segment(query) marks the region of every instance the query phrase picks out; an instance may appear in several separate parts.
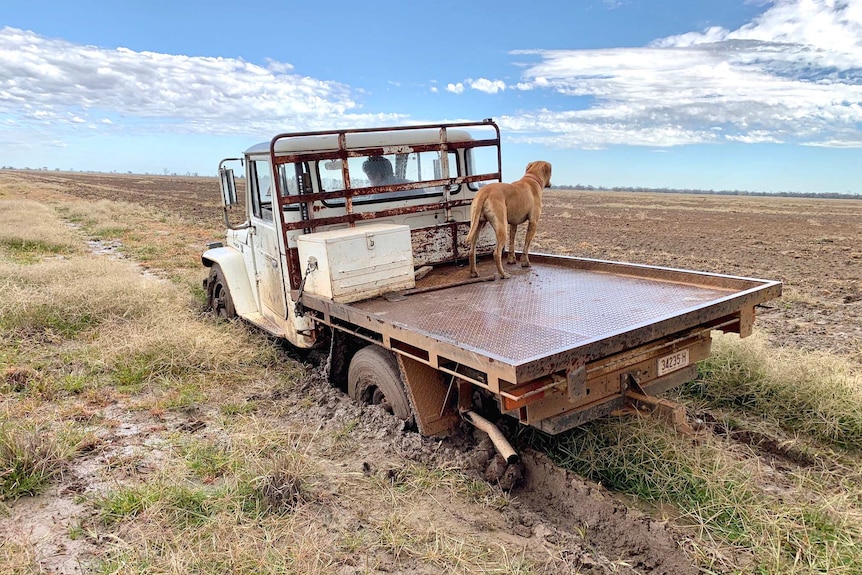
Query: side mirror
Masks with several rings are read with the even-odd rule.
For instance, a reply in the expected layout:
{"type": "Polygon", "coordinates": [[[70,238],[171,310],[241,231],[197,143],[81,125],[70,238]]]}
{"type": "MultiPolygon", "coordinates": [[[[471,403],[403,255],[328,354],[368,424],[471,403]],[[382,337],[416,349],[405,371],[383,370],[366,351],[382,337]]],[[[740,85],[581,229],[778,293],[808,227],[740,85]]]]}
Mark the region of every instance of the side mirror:
{"type": "Polygon", "coordinates": [[[235,183],[234,173],[232,169],[222,167],[219,171],[220,183],[223,205],[226,207],[232,206],[237,204],[236,184],[235,183]]]}

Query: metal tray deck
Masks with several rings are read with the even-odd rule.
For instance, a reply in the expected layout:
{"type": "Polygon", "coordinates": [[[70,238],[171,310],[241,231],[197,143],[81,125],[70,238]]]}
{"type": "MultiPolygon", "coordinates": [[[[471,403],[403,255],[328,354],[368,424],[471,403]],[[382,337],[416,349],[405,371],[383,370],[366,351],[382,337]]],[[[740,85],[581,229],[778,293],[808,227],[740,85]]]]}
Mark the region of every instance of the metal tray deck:
{"type": "MultiPolygon", "coordinates": [[[[383,333],[387,342],[389,336],[473,366],[478,366],[514,383],[564,368],[577,357],[590,360],[735,314],[781,294],[780,282],[597,260],[531,254],[532,267],[507,266],[512,278],[464,285],[452,285],[469,279],[468,267],[440,266],[417,284],[417,289],[433,289],[393,300],[382,297],[346,305],[326,304],[326,312],[383,333]]],[[[479,275],[494,275],[492,259],[479,260],[479,275]]]]}

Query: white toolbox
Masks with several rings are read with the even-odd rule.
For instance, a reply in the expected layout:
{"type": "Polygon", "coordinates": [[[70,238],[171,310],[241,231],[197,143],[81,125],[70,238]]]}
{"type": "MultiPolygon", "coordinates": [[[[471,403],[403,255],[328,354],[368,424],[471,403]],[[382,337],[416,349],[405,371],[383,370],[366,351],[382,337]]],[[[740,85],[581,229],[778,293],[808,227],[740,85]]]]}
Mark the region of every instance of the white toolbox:
{"type": "Polygon", "coordinates": [[[371,298],[390,291],[415,288],[414,269],[410,229],[408,225],[380,224],[368,224],[346,229],[333,230],[302,235],[297,237],[298,250],[303,277],[307,277],[303,291],[342,303],[348,303],[371,298]],[[310,257],[316,261],[317,269],[307,274],[310,257]]]}

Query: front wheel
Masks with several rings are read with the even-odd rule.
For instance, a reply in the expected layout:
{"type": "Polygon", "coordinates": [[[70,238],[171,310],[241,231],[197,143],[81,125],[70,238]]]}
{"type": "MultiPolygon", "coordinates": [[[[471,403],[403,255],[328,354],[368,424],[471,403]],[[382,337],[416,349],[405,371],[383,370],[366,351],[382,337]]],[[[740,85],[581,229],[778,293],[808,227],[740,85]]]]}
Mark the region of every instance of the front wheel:
{"type": "Polygon", "coordinates": [[[211,268],[207,285],[207,290],[208,304],[210,308],[218,317],[226,319],[231,319],[237,316],[233,301],[226,281],[223,272],[218,264],[213,264],[211,268]]]}
{"type": "Polygon", "coordinates": [[[413,420],[413,414],[405,391],[397,361],[393,353],[376,345],[369,345],[356,352],[351,361],[348,372],[348,395],[354,400],[363,404],[380,405],[387,411],[410,424],[413,420]]]}

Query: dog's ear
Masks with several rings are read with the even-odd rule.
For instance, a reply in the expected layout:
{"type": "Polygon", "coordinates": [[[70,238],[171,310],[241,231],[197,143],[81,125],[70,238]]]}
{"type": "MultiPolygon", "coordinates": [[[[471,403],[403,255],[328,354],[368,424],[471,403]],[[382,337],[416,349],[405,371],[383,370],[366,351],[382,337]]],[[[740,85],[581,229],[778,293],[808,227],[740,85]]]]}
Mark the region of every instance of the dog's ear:
{"type": "Polygon", "coordinates": [[[551,187],[552,165],[548,162],[541,162],[542,166],[542,172],[545,178],[546,183],[547,182],[545,187],[551,187]]]}

